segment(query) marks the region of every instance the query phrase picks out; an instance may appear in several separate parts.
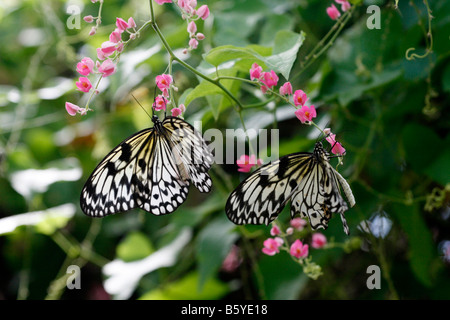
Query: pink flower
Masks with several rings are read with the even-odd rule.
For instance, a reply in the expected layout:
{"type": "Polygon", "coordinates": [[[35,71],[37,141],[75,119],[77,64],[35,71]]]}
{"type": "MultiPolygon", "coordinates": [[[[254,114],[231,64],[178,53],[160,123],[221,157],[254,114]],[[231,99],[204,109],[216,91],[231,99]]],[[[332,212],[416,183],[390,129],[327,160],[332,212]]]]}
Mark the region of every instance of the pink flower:
{"type": "Polygon", "coordinates": [[[299,231],[301,231],[303,230],[307,223],[307,221],[299,217],[295,218],[290,220],[290,226],[299,231]]]}
{"type": "Polygon", "coordinates": [[[262,67],[257,64],[258,63],[253,63],[253,64],[250,70],[250,79],[253,80],[259,80],[262,76],[262,67]]]}
{"type": "Polygon", "coordinates": [[[327,240],[326,236],[320,233],[314,233],[312,236],[312,241],[311,246],[314,248],[318,249],[322,248],[327,244],[327,240]]]}
{"type": "Polygon", "coordinates": [[[189,42],[189,44],[190,48],[195,49],[196,49],[198,45],[198,41],[195,38],[191,38],[189,42]]]}
{"type": "Polygon", "coordinates": [[[180,109],[182,113],[184,113],[186,109],[185,105],[184,104],[180,104],[178,108],[180,109]]]}
{"type": "Polygon", "coordinates": [[[119,43],[117,42],[121,41],[121,34],[119,30],[117,29],[115,30],[110,34],[109,39],[111,43],[119,43]]]}
{"type": "Polygon", "coordinates": [[[270,231],[270,234],[273,236],[279,235],[281,232],[280,228],[276,225],[273,225],[270,231]]]}
{"type": "Polygon", "coordinates": [[[280,95],[291,95],[293,91],[292,86],[290,82],[286,82],[280,87],[279,91],[280,95]]]}
{"type": "Polygon", "coordinates": [[[80,80],[76,82],[76,85],[77,89],[83,92],[89,92],[92,87],[92,85],[88,78],[84,77],[80,77],[79,79],[80,80]]]}
{"type": "Polygon", "coordinates": [[[84,57],[77,65],[77,71],[82,75],[86,76],[90,74],[93,71],[94,63],[92,59],[88,57],[84,57]]]}
{"type": "Polygon", "coordinates": [[[191,36],[195,34],[197,30],[197,27],[194,21],[191,21],[188,25],[187,30],[188,32],[191,36]]]}
{"type": "Polygon", "coordinates": [[[120,32],[122,32],[126,30],[126,29],[130,27],[129,26],[127,22],[121,18],[116,18],[116,25],[120,32]]]}
{"type": "Polygon", "coordinates": [[[73,103],[67,102],[65,104],[66,111],[70,114],[68,115],[74,116],[78,113],[82,114],[83,116],[83,112],[85,115],[85,109],[81,108],[73,103]]]}
{"type": "Polygon", "coordinates": [[[197,15],[203,20],[207,19],[210,14],[210,11],[207,5],[201,5],[197,10],[197,15]]]}
{"type": "Polygon", "coordinates": [[[239,168],[238,171],[241,172],[249,172],[253,166],[262,164],[262,160],[260,159],[256,160],[256,156],[254,155],[249,156],[247,155],[242,155],[236,162],[239,168]]]}
{"type": "Polygon", "coordinates": [[[268,255],[272,256],[279,252],[279,247],[282,245],[283,241],[282,239],[277,237],[276,239],[270,238],[266,239],[263,244],[264,246],[264,248],[262,250],[263,253],[268,255]]]}
{"type": "Polygon", "coordinates": [[[177,117],[182,114],[182,112],[180,108],[174,108],[171,110],[172,114],[173,117],[177,117]]]}
{"type": "Polygon", "coordinates": [[[111,41],[106,41],[102,43],[101,48],[101,52],[102,52],[104,56],[110,56],[117,48],[115,43],[111,41]]]}
{"type": "Polygon", "coordinates": [[[345,149],[340,143],[335,140],[335,134],[331,134],[331,131],[329,135],[326,139],[330,144],[332,147],[331,151],[333,154],[337,154],[341,155],[345,154],[346,150],[345,149]]]}
{"type": "Polygon", "coordinates": [[[166,110],[167,101],[162,95],[158,95],[155,99],[153,106],[156,111],[165,110],[166,110]]]}
{"type": "Polygon", "coordinates": [[[116,68],[115,70],[116,65],[109,59],[107,59],[98,67],[98,71],[103,74],[103,77],[106,77],[111,75],[115,72],[116,68]]]}
{"type": "Polygon", "coordinates": [[[303,123],[309,122],[313,120],[312,119],[316,117],[316,111],[314,105],[308,106],[310,107],[303,105],[299,110],[298,108],[295,112],[295,114],[299,120],[303,123]]]}
{"type": "Polygon", "coordinates": [[[165,3],[172,3],[172,0],[154,0],[160,5],[161,5],[165,3]]]}
{"type": "Polygon", "coordinates": [[[173,81],[173,79],[171,75],[167,74],[161,74],[163,75],[158,75],[155,80],[158,87],[163,93],[164,96],[168,97],[168,90],[173,81]]]}
{"type": "Polygon", "coordinates": [[[298,239],[291,245],[290,250],[290,254],[298,259],[307,257],[309,252],[309,246],[306,244],[304,244],[299,240],[298,239]]]}
{"type": "Polygon", "coordinates": [[[272,70],[269,72],[267,72],[263,73],[264,80],[260,80],[269,88],[271,88],[277,85],[279,79],[275,72],[272,70]]]}
{"type": "Polygon", "coordinates": [[[295,106],[299,106],[299,105],[303,106],[306,102],[308,99],[308,98],[305,92],[301,90],[297,90],[294,92],[294,96],[293,101],[295,105],[295,106]]]}
{"type": "Polygon", "coordinates": [[[340,16],[341,15],[339,11],[335,6],[333,3],[331,6],[326,9],[326,11],[329,17],[333,20],[337,20],[340,16]]]}

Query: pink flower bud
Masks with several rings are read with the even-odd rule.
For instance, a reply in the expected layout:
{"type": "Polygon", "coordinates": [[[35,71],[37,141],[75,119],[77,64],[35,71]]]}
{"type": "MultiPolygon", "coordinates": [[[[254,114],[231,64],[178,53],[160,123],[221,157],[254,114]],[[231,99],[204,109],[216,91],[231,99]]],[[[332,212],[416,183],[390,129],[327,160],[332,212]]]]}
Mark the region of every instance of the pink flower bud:
{"type": "Polygon", "coordinates": [[[290,226],[299,231],[302,231],[306,225],[308,223],[303,219],[298,217],[291,220],[290,221],[290,226]]]}
{"type": "Polygon", "coordinates": [[[172,0],[154,0],[160,5],[161,5],[165,3],[172,3],[172,0]]]}
{"type": "Polygon", "coordinates": [[[194,38],[192,38],[191,40],[190,38],[189,44],[190,48],[195,49],[196,49],[198,45],[198,41],[194,38]]]}
{"type": "Polygon", "coordinates": [[[210,11],[207,5],[203,5],[197,9],[197,15],[203,20],[207,19],[210,14],[210,11]]]}
{"type": "Polygon", "coordinates": [[[106,56],[108,56],[112,54],[117,49],[116,47],[116,43],[110,41],[106,41],[102,43],[101,48],[102,53],[106,56]]]}
{"type": "Polygon", "coordinates": [[[191,36],[195,34],[197,30],[197,27],[194,21],[191,21],[188,25],[187,30],[191,36]]]}
{"type": "Polygon", "coordinates": [[[327,244],[327,240],[326,236],[320,233],[314,233],[312,236],[312,241],[311,245],[312,247],[317,249],[322,248],[327,244]]]}
{"type": "Polygon", "coordinates": [[[80,77],[79,79],[80,80],[75,83],[78,90],[84,92],[89,92],[92,87],[92,85],[88,78],[84,77],[80,77]]]}
{"type": "Polygon", "coordinates": [[[75,116],[77,112],[79,112],[81,108],[78,106],[72,103],[68,102],[66,102],[65,105],[66,110],[71,116],[75,116]]]}
{"type": "Polygon", "coordinates": [[[331,6],[326,9],[326,11],[329,17],[333,20],[337,20],[340,16],[341,15],[339,11],[335,6],[333,3],[331,6]]]}
{"type": "Polygon", "coordinates": [[[196,39],[200,41],[205,39],[205,35],[201,33],[197,33],[196,35],[196,39]]]}
{"type": "Polygon", "coordinates": [[[116,65],[109,59],[107,59],[98,67],[98,71],[103,74],[103,77],[106,77],[112,75],[116,70],[116,65]]]}
{"type": "Polygon", "coordinates": [[[129,28],[136,28],[136,24],[133,18],[131,16],[128,20],[127,25],[128,23],[129,28]]]}
{"type": "Polygon", "coordinates": [[[184,113],[186,109],[185,105],[184,104],[180,104],[179,107],[180,110],[184,113]]]}
{"type": "Polygon", "coordinates": [[[117,29],[111,33],[109,37],[110,42],[115,43],[119,43],[117,42],[121,41],[121,34],[119,30],[117,29]]]}
{"type": "Polygon", "coordinates": [[[270,231],[270,234],[273,236],[279,235],[281,232],[280,228],[276,225],[273,225],[270,231]]]}
{"type": "Polygon", "coordinates": [[[89,36],[91,36],[95,34],[96,34],[97,29],[94,25],[94,27],[92,27],[89,33],[89,36]]]}
{"type": "Polygon", "coordinates": [[[121,18],[116,18],[116,25],[118,29],[122,32],[126,30],[129,26],[127,22],[121,18]]]}
{"type": "Polygon", "coordinates": [[[94,20],[94,19],[92,15],[88,15],[88,16],[83,17],[83,20],[88,23],[92,23],[94,20]]]}

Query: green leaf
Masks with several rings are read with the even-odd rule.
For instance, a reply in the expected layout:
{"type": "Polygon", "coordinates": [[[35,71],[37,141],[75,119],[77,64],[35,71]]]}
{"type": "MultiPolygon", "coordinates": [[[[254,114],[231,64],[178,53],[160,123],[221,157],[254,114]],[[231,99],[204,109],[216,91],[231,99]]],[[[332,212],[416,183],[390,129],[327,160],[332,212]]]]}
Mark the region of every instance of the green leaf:
{"type": "Polygon", "coordinates": [[[200,289],[210,279],[219,268],[230,250],[231,246],[237,239],[237,234],[231,231],[236,227],[223,216],[222,216],[209,223],[199,234],[196,248],[198,261],[198,269],[200,276],[198,285],[200,289]]]}
{"type": "Polygon", "coordinates": [[[430,128],[422,125],[413,123],[405,126],[402,132],[403,143],[406,155],[406,160],[416,171],[422,172],[436,159],[442,147],[443,143],[437,134],[430,128]],[[420,149],[420,146],[427,146],[426,151],[420,149]]]}
{"type": "Polygon", "coordinates": [[[199,288],[198,284],[200,276],[198,272],[192,272],[176,282],[166,284],[161,288],[152,290],[146,293],[139,298],[141,300],[208,300],[219,299],[226,294],[229,290],[227,285],[214,278],[209,279],[202,287],[199,291],[194,288],[199,288]]]}
{"type": "Polygon", "coordinates": [[[116,254],[118,258],[124,260],[122,261],[128,262],[142,259],[148,256],[155,251],[148,237],[140,231],[135,231],[128,234],[119,244],[116,249],[116,254]]]}
{"type": "Polygon", "coordinates": [[[298,51],[303,43],[305,39],[305,34],[303,31],[299,34],[291,31],[286,30],[282,30],[277,33],[275,37],[275,42],[272,56],[265,58],[264,60],[268,67],[276,72],[281,73],[288,81],[290,72],[294,63],[297,58],[298,51]]]}
{"type": "Polygon", "coordinates": [[[266,67],[264,61],[264,55],[270,55],[272,50],[269,48],[264,47],[255,45],[244,47],[238,47],[231,45],[227,45],[223,46],[217,47],[209,51],[204,57],[205,61],[206,61],[212,65],[217,67],[225,62],[233,60],[249,60],[250,65],[255,62],[259,64],[264,68],[266,67]]]}
{"type": "MultiPolygon", "coordinates": [[[[188,105],[195,99],[203,97],[207,97],[209,105],[211,109],[216,120],[217,120],[221,109],[227,102],[229,106],[230,105],[229,101],[230,99],[221,88],[214,84],[208,81],[203,80],[192,90],[188,94],[185,99],[185,104],[188,105]]],[[[230,91],[235,92],[240,88],[236,87],[236,83],[239,84],[237,81],[231,80],[222,80],[220,83],[227,89],[230,91]]],[[[227,76],[232,77],[236,76],[237,70],[233,68],[229,69],[223,69],[218,71],[219,76],[227,76]]],[[[211,74],[210,77],[215,77],[217,74],[211,74]]]]}
{"type": "Polygon", "coordinates": [[[436,248],[433,242],[431,233],[420,213],[418,205],[408,206],[397,204],[392,204],[393,212],[399,221],[403,229],[406,233],[408,237],[409,247],[409,261],[411,268],[418,280],[427,286],[431,286],[433,277],[432,272],[432,264],[435,257],[436,248]]]}

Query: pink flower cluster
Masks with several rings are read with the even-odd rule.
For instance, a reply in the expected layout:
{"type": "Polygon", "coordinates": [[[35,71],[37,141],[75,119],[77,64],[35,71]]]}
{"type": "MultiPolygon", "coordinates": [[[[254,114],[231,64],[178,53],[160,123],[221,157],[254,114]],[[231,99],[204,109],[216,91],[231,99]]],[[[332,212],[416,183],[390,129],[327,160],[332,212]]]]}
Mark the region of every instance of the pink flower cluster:
{"type": "MultiPolygon", "coordinates": [[[[183,51],[185,54],[189,51],[197,48],[200,41],[205,39],[204,33],[197,32],[197,26],[195,22],[200,19],[204,20],[208,18],[210,14],[209,6],[203,5],[196,9],[197,5],[197,0],[179,0],[175,2],[181,11],[183,20],[187,20],[187,30],[189,34],[189,47],[183,51]]],[[[154,0],[161,5],[165,3],[172,3],[172,0],[154,0]]]]}
{"type": "Polygon", "coordinates": [[[254,155],[249,155],[251,156],[246,155],[242,155],[236,162],[239,168],[238,169],[239,172],[250,172],[251,168],[254,166],[258,165],[258,166],[262,164],[262,159],[256,159],[256,156],[254,155]]]}
{"type": "MultiPolygon", "coordinates": [[[[92,88],[92,84],[88,77],[91,74],[99,74],[103,77],[107,77],[115,73],[116,69],[115,58],[111,59],[110,57],[114,54],[118,55],[122,52],[124,44],[122,37],[122,33],[127,32],[130,34],[130,39],[134,39],[136,36],[136,25],[134,19],[131,17],[126,21],[121,18],[116,18],[116,29],[109,35],[109,41],[106,41],[101,44],[100,48],[97,48],[97,56],[98,60],[94,63],[92,59],[88,57],[84,57],[81,61],[77,63],[76,71],[84,77],[79,77],[75,84],[78,90],[85,93],[89,92],[92,88]]],[[[82,108],[72,103],[66,102],[66,109],[69,114],[73,116],[79,113],[84,116],[88,110],[88,107],[82,108]]],[[[94,17],[87,16],[83,19],[88,22],[92,22],[94,17]]]]}
{"type": "MultiPolygon", "coordinates": [[[[280,248],[283,248],[284,240],[278,235],[282,235],[280,228],[274,224],[271,229],[270,234],[275,238],[270,238],[266,239],[263,243],[263,247],[262,251],[264,254],[272,256],[280,252],[280,248]]],[[[309,246],[297,238],[289,247],[288,243],[284,248],[289,251],[290,255],[298,259],[303,259],[307,257],[309,253],[309,246]]],[[[325,247],[327,243],[327,239],[323,234],[319,233],[313,233],[311,241],[311,246],[316,249],[320,249],[325,247]]],[[[303,219],[299,218],[291,219],[291,227],[288,228],[285,235],[289,235],[293,233],[293,228],[302,231],[307,222],[303,219]]]]}
{"type": "MultiPolygon", "coordinates": [[[[171,75],[167,74],[162,74],[157,76],[155,80],[157,87],[161,90],[162,94],[159,94],[155,99],[153,106],[154,110],[158,111],[165,110],[169,103],[169,90],[171,87],[177,89],[173,85],[173,79],[171,75]]],[[[180,104],[178,107],[172,108],[171,113],[172,111],[172,116],[176,117],[181,116],[185,112],[185,108],[184,104],[180,104]]]]}
{"type": "MultiPolygon", "coordinates": [[[[333,20],[337,20],[341,15],[340,11],[338,10],[334,4],[331,5],[331,6],[326,9],[326,11],[329,17],[333,20]]],[[[335,0],[335,2],[341,5],[341,10],[344,12],[350,9],[351,5],[347,0],[335,0]]]]}
{"type": "Polygon", "coordinates": [[[251,68],[250,71],[250,78],[251,80],[259,82],[261,86],[261,91],[265,94],[269,89],[271,90],[278,84],[279,78],[275,72],[276,71],[272,70],[269,72],[263,72],[263,70],[261,66],[260,66],[256,63],[254,63],[251,68]]]}
{"type": "MultiPolygon", "coordinates": [[[[308,98],[305,92],[301,90],[297,90],[293,93],[292,83],[286,81],[279,89],[279,94],[283,96],[287,96],[289,99],[293,94],[293,102],[296,107],[300,107],[295,112],[296,116],[302,123],[306,124],[310,124],[313,118],[317,117],[316,111],[314,105],[306,106],[305,104],[308,98]]],[[[268,91],[273,89],[278,83],[279,79],[275,72],[272,70],[269,72],[263,72],[263,68],[256,63],[254,63],[250,70],[250,79],[258,82],[261,86],[261,90],[264,94],[268,91]]]]}

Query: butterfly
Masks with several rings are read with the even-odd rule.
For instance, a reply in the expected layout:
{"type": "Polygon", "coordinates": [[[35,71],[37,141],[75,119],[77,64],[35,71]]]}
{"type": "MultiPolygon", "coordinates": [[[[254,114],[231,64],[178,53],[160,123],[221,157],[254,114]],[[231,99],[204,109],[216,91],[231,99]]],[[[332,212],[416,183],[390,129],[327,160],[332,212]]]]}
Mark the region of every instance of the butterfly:
{"type": "Polygon", "coordinates": [[[199,132],[187,122],[177,117],[166,116],[162,122],[157,116],[153,114],[152,119],[154,126],[135,133],[116,146],[98,165],[86,182],[81,192],[80,201],[81,208],[86,215],[96,217],[101,217],[119,212],[123,212],[135,208],[140,208],[155,215],[169,214],[176,210],[186,199],[191,181],[200,192],[209,192],[212,186],[212,181],[208,173],[213,161],[213,156],[206,143],[199,132]]]}
{"type": "Polygon", "coordinates": [[[230,195],[226,204],[226,213],[229,219],[236,224],[269,224],[278,216],[290,199],[291,203],[291,219],[299,213],[303,217],[307,217],[313,230],[321,228],[326,229],[333,213],[339,213],[344,227],[344,231],[348,236],[349,230],[344,213],[349,208],[340,192],[341,186],[352,208],[355,204],[355,200],[349,185],[345,179],[329,164],[330,156],[319,140],[312,153],[306,152],[295,153],[284,156],[273,162],[259,168],[244,180],[240,184],[230,195]]]}

